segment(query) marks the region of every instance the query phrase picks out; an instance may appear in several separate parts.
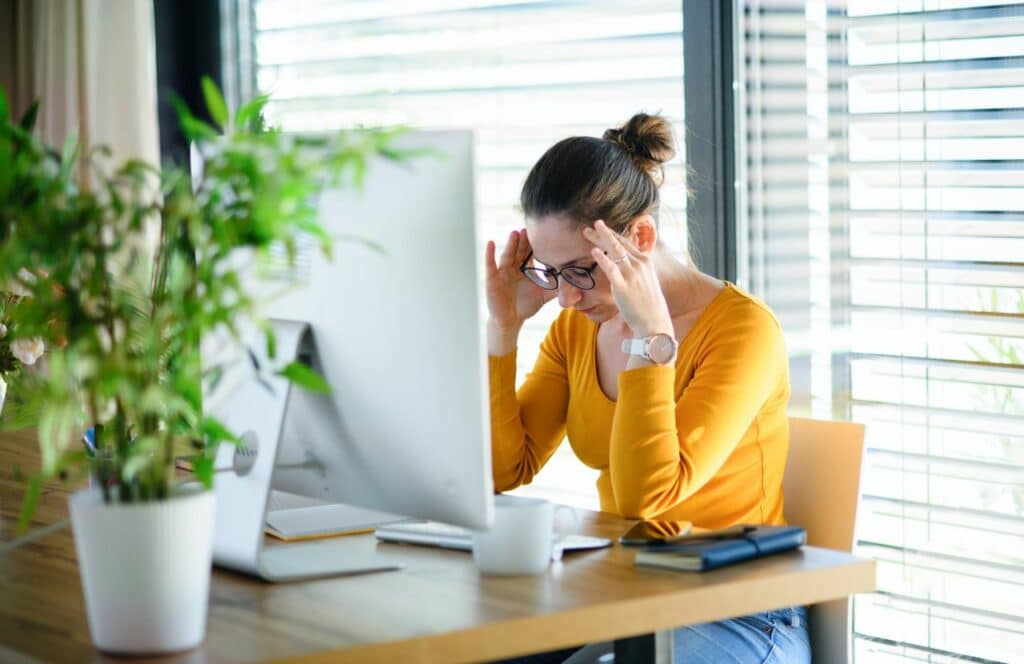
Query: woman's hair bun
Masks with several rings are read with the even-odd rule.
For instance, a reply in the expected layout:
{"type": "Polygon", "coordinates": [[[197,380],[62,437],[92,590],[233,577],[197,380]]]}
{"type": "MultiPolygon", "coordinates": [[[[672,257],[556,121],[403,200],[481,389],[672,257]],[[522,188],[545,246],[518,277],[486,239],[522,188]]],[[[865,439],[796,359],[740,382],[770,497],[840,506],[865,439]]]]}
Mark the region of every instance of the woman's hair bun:
{"type": "Polygon", "coordinates": [[[676,153],[670,122],[660,115],[650,115],[643,113],[637,113],[620,127],[606,130],[603,135],[603,139],[613,142],[630,154],[641,168],[650,175],[663,174],[662,165],[672,159],[676,153]]]}

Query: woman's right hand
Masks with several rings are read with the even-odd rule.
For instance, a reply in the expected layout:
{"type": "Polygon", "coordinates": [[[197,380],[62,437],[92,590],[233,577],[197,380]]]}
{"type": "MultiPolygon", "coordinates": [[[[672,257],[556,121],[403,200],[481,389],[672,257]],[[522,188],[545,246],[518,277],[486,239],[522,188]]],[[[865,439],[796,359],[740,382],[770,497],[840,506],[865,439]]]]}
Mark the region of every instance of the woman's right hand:
{"type": "Polygon", "coordinates": [[[557,291],[547,291],[529,281],[520,271],[520,267],[530,253],[530,246],[525,228],[511,233],[498,262],[495,261],[496,247],[492,240],[487,243],[485,258],[486,282],[486,292],[490,318],[489,324],[497,331],[503,333],[511,332],[516,333],[525,321],[532,316],[548,301],[557,295],[557,291]]]}

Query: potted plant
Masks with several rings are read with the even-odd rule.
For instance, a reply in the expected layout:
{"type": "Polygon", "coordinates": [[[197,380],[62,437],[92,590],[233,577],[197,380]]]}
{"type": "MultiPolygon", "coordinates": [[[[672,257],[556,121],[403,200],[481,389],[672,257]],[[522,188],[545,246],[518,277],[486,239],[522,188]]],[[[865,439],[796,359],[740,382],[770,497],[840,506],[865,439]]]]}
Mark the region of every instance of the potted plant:
{"type": "MultiPolygon", "coordinates": [[[[192,648],[203,639],[209,585],[214,507],[211,489],[216,445],[237,440],[221,423],[202,413],[202,383],[216,380],[219,367],[200,363],[200,340],[225,331],[240,341],[243,320],[263,329],[269,357],[275,356],[272,329],[259,319],[255,297],[247,291],[239,255],[259,261],[279,251],[293,264],[300,236],[314,237],[326,253],[332,241],[317,223],[316,196],[326,185],[341,181],[357,185],[371,155],[401,156],[388,149],[395,130],[360,131],[321,138],[294,136],[266,127],[261,116],[267,97],[257,97],[230,114],[218,87],[205,78],[202,87],[212,126],[178,103],[179,125],[202,157],[201,175],[193,176],[185,165],[154,166],[133,160],[108,170],[109,153],[101,147],[81,157],[73,139],[57,151],[32,135],[37,105],[16,123],[0,90],[0,284],[10,284],[19,293],[8,331],[17,326],[17,339],[61,340],[48,346],[46,371],[17,395],[26,412],[33,413],[41,451],[41,470],[30,478],[20,526],[28,526],[44,480],[58,476],[74,481],[90,475],[93,487],[71,494],[70,509],[92,639],[100,650],[121,653],[159,653],[192,648]],[[182,482],[175,471],[175,459],[188,454],[197,482],[182,482]],[[88,166],[87,178],[78,178],[80,159],[88,166]],[[83,447],[80,434],[89,428],[90,437],[83,447]]],[[[326,390],[324,380],[304,366],[293,362],[278,371],[306,389],[326,390]]]]}

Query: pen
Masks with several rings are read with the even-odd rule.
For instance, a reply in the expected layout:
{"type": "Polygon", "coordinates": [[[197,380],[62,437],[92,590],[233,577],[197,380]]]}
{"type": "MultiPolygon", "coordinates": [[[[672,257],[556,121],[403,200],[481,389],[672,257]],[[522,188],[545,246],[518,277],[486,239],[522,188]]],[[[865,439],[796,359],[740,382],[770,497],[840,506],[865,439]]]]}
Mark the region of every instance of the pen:
{"type": "Polygon", "coordinates": [[[96,456],[96,437],[94,428],[90,426],[83,434],[82,441],[86,452],[89,456],[94,457],[96,456]]]}

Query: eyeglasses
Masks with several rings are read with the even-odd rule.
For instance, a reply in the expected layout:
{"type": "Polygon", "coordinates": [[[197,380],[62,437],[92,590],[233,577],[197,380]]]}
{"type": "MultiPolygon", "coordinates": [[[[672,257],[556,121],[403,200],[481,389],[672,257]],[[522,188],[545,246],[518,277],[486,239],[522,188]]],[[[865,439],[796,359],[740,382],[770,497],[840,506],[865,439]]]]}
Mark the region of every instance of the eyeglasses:
{"type": "Polygon", "coordinates": [[[542,288],[548,290],[557,290],[559,275],[569,284],[581,290],[589,290],[594,288],[596,284],[593,274],[599,264],[595,262],[589,269],[577,266],[568,266],[560,270],[556,270],[552,268],[543,268],[533,267],[528,264],[533,257],[532,250],[519,269],[530,281],[542,288]]]}

